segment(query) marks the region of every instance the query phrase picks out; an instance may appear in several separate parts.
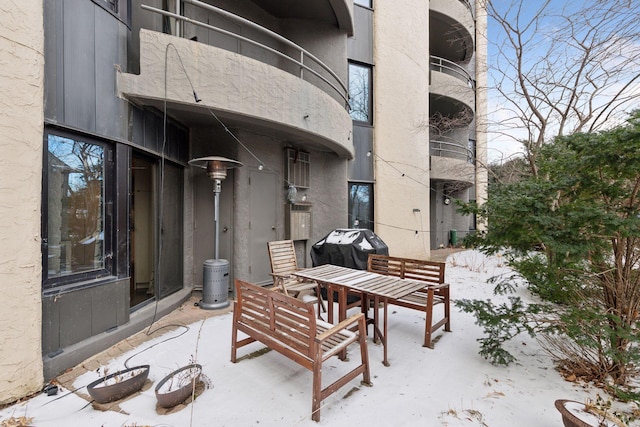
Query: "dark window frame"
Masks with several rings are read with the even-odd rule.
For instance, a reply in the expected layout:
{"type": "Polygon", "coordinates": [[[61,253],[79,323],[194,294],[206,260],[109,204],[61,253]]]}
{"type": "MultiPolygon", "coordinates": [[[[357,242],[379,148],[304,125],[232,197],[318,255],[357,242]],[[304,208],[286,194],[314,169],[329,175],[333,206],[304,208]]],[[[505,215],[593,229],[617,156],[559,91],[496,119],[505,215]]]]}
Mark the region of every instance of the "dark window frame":
{"type": "Polygon", "coordinates": [[[476,162],[476,146],[477,142],[475,139],[469,138],[468,140],[467,153],[468,151],[467,158],[467,162],[471,164],[475,164],[476,162]]]}
{"type": "Polygon", "coordinates": [[[350,228],[354,228],[369,229],[375,232],[374,203],[374,183],[370,182],[356,181],[348,181],[348,224],[350,228]],[[352,197],[353,186],[368,187],[368,210],[367,215],[363,218],[357,217],[353,210],[354,204],[354,200],[352,197]]]}
{"type": "Polygon", "coordinates": [[[117,226],[116,217],[116,175],[114,157],[115,159],[115,147],[113,143],[90,136],[54,127],[45,127],[43,147],[42,198],[41,242],[42,252],[42,286],[45,291],[60,289],[69,285],[76,284],[80,285],[84,282],[115,276],[116,264],[115,247],[117,226]],[[85,271],[77,272],[50,278],[48,272],[49,265],[48,261],[49,247],[49,166],[49,135],[81,141],[97,145],[104,149],[104,191],[102,203],[104,212],[103,225],[103,253],[104,263],[102,267],[85,271]]]}
{"type": "Polygon", "coordinates": [[[348,66],[348,80],[350,99],[349,105],[350,109],[350,115],[353,121],[357,123],[363,123],[373,125],[373,67],[369,64],[352,61],[349,61],[348,66]],[[366,96],[367,96],[366,101],[360,101],[366,104],[367,116],[367,120],[361,120],[354,112],[352,108],[352,100],[357,99],[352,92],[351,78],[352,76],[352,68],[368,69],[368,80],[366,84],[368,85],[366,96]]]}

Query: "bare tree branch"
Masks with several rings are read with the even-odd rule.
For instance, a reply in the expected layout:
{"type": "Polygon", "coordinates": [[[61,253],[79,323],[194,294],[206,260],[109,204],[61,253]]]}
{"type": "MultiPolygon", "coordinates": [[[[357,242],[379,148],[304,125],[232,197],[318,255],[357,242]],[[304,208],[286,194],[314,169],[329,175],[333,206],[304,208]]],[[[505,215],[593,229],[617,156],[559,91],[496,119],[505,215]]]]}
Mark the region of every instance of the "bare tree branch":
{"type": "Polygon", "coordinates": [[[630,0],[578,0],[558,6],[549,0],[539,3],[513,0],[505,6],[505,1],[481,0],[485,2],[489,19],[490,56],[489,60],[490,78],[489,86],[497,102],[496,121],[490,122],[490,128],[505,134],[522,144],[526,159],[533,173],[537,174],[535,163],[537,153],[541,146],[555,137],[584,131],[591,132],[619,125],[629,112],[640,107],[640,13],[630,0]]]}

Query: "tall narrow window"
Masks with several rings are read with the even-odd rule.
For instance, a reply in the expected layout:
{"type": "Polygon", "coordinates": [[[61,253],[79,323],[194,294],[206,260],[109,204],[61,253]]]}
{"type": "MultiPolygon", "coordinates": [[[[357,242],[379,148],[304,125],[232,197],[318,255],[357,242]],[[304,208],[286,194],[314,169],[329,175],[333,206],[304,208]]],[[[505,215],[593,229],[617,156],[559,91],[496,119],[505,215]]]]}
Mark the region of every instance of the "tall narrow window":
{"type": "Polygon", "coordinates": [[[371,67],[366,65],[357,64],[353,63],[349,63],[349,74],[350,116],[355,121],[372,124],[372,104],[371,81],[371,67]]]}
{"type": "Polygon", "coordinates": [[[106,159],[108,150],[106,145],[71,136],[49,133],[47,137],[47,168],[45,192],[46,196],[46,212],[43,219],[46,225],[43,235],[44,249],[43,257],[46,288],[57,284],[69,282],[72,275],[80,280],[107,274],[111,268],[110,239],[106,225],[107,216],[113,212],[107,212],[107,190],[105,186],[107,173],[106,159]]]}
{"type": "Polygon", "coordinates": [[[476,160],[476,142],[473,138],[468,140],[467,155],[467,162],[471,164],[475,164],[476,160]]]}
{"type": "Polygon", "coordinates": [[[348,202],[349,224],[350,228],[358,228],[374,230],[373,213],[373,184],[369,183],[349,183],[349,198],[348,202]]]}

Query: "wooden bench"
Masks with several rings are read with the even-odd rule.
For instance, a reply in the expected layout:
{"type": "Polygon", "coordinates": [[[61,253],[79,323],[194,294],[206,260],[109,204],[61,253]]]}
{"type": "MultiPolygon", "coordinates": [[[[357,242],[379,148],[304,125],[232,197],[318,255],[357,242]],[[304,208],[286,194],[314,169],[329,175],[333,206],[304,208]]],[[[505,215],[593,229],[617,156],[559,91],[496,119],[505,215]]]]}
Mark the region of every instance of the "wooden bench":
{"type": "Polygon", "coordinates": [[[405,307],[425,312],[426,318],[423,346],[432,348],[432,334],[444,325],[444,331],[451,331],[450,318],[450,300],[449,285],[444,282],[446,263],[402,258],[374,254],[370,254],[368,260],[368,271],[419,281],[425,281],[427,286],[400,299],[388,299],[389,304],[405,307]],[[434,323],[433,316],[433,307],[438,304],[444,304],[444,317],[434,323]]]}
{"type": "Polygon", "coordinates": [[[233,310],[232,342],[231,349],[231,362],[236,363],[238,349],[253,342],[258,341],[292,360],[313,373],[312,398],[312,420],[320,421],[321,402],[357,376],[363,374],[363,384],[371,385],[367,347],[365,319],[361,312],[335,325],[317,319],[313,305],[275,291],[242,281],[235,280],[236,298],[233,310]],[[359,342],[361,362],[357,367],[322,389],[322,363],[355,342],[359,342]],[[238,339],[238,331],[249,336],[243,339],[238,339]],[[357,332],[349,330],[353,324],[357,324],[357,332]]]}

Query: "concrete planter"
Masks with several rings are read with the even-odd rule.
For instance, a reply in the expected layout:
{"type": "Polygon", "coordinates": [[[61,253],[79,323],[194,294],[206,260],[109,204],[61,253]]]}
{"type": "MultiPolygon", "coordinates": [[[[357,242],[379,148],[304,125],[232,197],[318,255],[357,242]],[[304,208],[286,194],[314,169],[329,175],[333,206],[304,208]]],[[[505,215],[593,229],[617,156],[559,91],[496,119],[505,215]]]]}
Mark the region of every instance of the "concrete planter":
{"type": "Polygon", "coordinates": [[[116,372],[101,378],[91,383],[87,386],[87,390],[90,396],[98,403],[106,403],[118,400],[128,396],[141,389],[147,378],[149,373],[150,365],[142,365],[116,372]]]}
{"type": "Polygon", "coordinates": [[[190,396],[191,396],[196,385],[200,379],[202,368],[200,364],[190,364],[179,369],[171,373],[162,379],[155,388],[155,392],[158,403],[161,407],[170,408],[175,406],[185,401],[190,396]]]}
{"type": "Polygon", "coordinates": [[[577,402],[570,400],[560,399],[555,401],[555,408],[561,413],[564,426],[567,427],[617,427],[618,424],[608,419],[588,411],[584,403],[577,402]]]}

